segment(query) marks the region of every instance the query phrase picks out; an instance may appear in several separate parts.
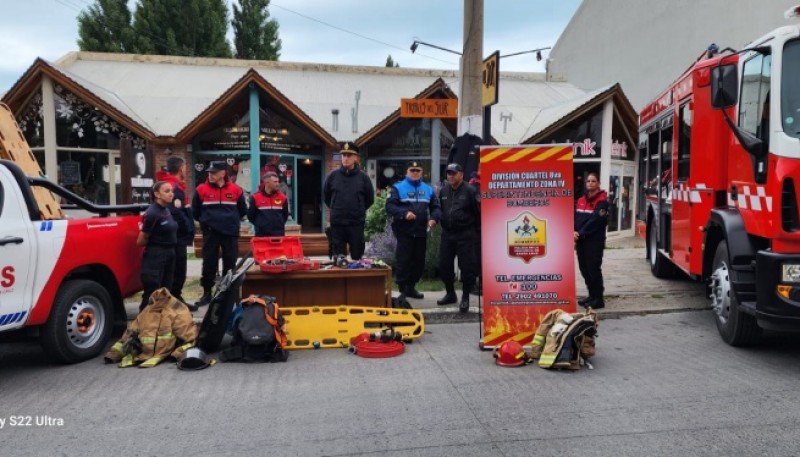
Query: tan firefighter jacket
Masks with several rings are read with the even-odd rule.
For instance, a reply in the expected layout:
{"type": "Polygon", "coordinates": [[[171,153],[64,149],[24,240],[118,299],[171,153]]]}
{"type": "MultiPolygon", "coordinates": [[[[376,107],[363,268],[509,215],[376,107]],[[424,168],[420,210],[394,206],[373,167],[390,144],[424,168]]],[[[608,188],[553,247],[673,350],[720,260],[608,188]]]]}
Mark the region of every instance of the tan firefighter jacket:
{"type": "Polygon", "coordinates": [[[147,306],[128,326],[121,339],[114,344],[105,356],[105,360],[110,363],[119,362],[119,367],[127,367],[135,365],[142,367],[153,367],[165,358],[169,356],[177,357],[194,345],[198,334],[197,327],[188,308],[169,293],[167,288],[160,288],[153,292],[147,306]]]}
{"type": "Polygon", "coordinates": [[[545,316],[536,332],[532,345],[531,357],[539,359],[538,363],[541,368],[559,368],[580,369],[579,361],[580,357],[587,359],[595,355],[595,339],[597,324],[597,315],[593,311],[571,314],[559,309],[552,311],[545,316]]]}

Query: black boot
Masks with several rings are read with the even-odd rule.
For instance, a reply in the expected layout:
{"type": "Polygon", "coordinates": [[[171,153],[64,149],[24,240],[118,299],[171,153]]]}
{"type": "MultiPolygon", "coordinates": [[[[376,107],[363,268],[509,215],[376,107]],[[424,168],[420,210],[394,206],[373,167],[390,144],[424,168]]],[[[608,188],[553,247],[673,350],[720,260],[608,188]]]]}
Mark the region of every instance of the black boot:
{"type": "Polygon", "coordinates": [[[439,300],[437,300],[437,305],[444,305],[455,304],[457,301],[457,297],[454,291],[452,290],[447,290],[446,294],[439,300]]]}
{"type": "Polygon", "coordinates": [[[587,297],[582,298],[577,301],[578,305],[585,307],[587,302],[588,302],[593,299],[592,298],[591,296],[587,296],[587,297]]]}
{"type": "Polygon", "coordinates": [[[469,310],[469,292],[465,290],[462,294],[462,298],[459,307],[459,311],[462,313],[467,313],[469,310]]]}
{"type": "Polygon", "coordinates": [[[191,311],[196,311],[200,307],[206,306],[211,303],[212,298],[211,293],[211,289],[205,289],[203,295],[194,305],[189,307],[191,311]]]}
{"type": "Polygon", "coordinates": [[[583,306],[587,308],[587,309],[591,308],[596,310],[597,309],[601,309],[605,307],[605,304],[603,299],[601,298],[603,297],[599,298],[591,297],[583,306]]]}
{"type": "Polygon", "coordinates": [[[405,289],[405,295],[409,298],[420,299],[424,298],[424,294],[423,294],[419,292],[415,289],[414,285],[408,285],[405,289]]]}

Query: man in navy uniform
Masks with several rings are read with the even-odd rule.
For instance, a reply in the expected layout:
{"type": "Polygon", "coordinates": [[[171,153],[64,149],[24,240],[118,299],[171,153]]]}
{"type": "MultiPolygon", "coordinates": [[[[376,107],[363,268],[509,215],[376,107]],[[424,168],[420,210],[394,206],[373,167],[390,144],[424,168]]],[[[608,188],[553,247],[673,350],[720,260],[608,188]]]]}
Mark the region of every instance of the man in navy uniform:
{"type": "Polygon", "coordinates": [[[234,269],[238,255],[238,243],[240,232],[240,220],[245,217],[247,209],[242,189],[228,178],[226,162],[212,161],[208,169],[208,180],[197,187],[191,206],[194,219],[200,222],[203,238],[202,252],[203,256],[201,282],[204,292],[200,300],[195,303],[197,307],[208,305],[211,300],[211,293],[219,263],[219,250],[222,249],[223,273],[234,269]]]}
{"type": "Polygon", "coordinates": [[[439,201],[432,187],[422,180],[422,164],[418,160],[407,163],[407,171],[405,179],[394,184],[390,191],[390,195],[386,203],[387,215],[392,219],[392,229],[397,240],[396,261],[396,280],[402,296],[418,299],[424,298],[423,294],[416,290],[415,285],[421,278],[426,256],[427,232],[436,225],[440,217],[439,201]]]}

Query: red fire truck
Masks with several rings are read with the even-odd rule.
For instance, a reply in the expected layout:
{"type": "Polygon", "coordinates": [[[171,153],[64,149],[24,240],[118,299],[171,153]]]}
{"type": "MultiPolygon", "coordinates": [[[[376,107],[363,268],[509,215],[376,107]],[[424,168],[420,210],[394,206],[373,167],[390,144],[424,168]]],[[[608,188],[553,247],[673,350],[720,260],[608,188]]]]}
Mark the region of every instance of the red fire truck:
{"type": "MultiPolygon", "coordinates": [[[[773,30],[741,50],[718,50],[714,45],[673,84],[640,112],[640,182],[645,198],[642,215],[647,228],[647,256],[653,274],[659,278],[680,270],[696,279],[706,281],[719,332],[726,343],[737,346],[755,343],[763,329],[800,330],[800,107],[800,26],[792,25],[773,30]]],[[[800,5],[786,12],[787,18],[800,16],[800,5]]]]}

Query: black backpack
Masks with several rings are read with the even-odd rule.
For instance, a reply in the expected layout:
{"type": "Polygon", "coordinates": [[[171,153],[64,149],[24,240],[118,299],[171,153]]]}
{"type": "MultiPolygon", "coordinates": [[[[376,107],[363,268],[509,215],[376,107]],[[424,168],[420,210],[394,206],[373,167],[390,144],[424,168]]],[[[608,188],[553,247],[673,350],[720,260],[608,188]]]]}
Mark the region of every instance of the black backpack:
{"type": "Polygon", "coordinates": [[[226,361],[261,362],[280,362],[288,360],[288,352],[284,350],[286,339],[283,329],[284,321],[274,297],[252,295],[240,302],[233,314],[233,338],[231,343],[232,347],[222,352],[220,359],[226,361]]]}

